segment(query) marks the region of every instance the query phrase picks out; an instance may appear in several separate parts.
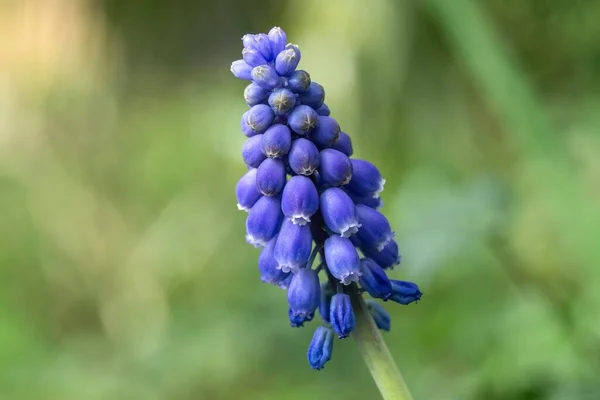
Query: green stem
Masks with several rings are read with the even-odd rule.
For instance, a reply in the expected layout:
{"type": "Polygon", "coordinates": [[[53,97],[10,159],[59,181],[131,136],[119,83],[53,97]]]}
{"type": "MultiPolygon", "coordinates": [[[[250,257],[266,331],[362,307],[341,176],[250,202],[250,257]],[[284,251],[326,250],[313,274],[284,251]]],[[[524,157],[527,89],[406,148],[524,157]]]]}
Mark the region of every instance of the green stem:
{"type": "Polygon", "coordinates": [[[358,292],[354,291],[351,295],[356,318],[356,326],[352,334],[358,346],[360,352],[384,400],[413,400],[409,390],[403,379],[401,374],[394,361],[362,297],[358,292]]]}

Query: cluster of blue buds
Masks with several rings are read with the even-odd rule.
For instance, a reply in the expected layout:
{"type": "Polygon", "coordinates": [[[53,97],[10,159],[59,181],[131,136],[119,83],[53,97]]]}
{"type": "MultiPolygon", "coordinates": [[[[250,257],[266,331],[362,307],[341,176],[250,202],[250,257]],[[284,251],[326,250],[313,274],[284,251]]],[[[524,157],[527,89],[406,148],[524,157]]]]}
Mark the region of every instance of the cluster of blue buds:
{"type": "MultiPolygon", "coordinates": [[[[250,108],[241,117],[241,130],[247,138],[242,150],[242,158],[249,168],[236,185],[237,208],[248,212],[246,223],[246,242],[262,249],[258,261],[261,281],[287,289],[289,308],[288,316],[291,326],[300,327],[312,320],[317,309],[327,325],[317,327],[307,353],[309,363],[315,369],[321,369],[331,356],[334,336],[347,338],[356,325],[351,297],[367,293],[373,298],[406,305],[419,300],[422,294],[416,284],[387,278],[385,271],[400,263],[399,250],[391,227],[385,216],[378,211],[382,204],[380,197],[385,181],[376,167],[368,161],[352,158],[353,150],[350,137],[342,131],[324,101],[325,93],[321,85],[313,81],[307,72],[297,69],[301,56],[298,46],[287,43],[286,33],[276,26],[266,34],[248,34],[243,37],[243,58],[232,63],[231,70],[236,77],[250,82],[244,91],[244,99],[250,108]],[[320,255],[320,263],[313,268],[316,255],[320,255]]],[[[367,306],[378,327],[386,331],[390,329],[390,317],[381,304],[367,299],[367,306]]]]}

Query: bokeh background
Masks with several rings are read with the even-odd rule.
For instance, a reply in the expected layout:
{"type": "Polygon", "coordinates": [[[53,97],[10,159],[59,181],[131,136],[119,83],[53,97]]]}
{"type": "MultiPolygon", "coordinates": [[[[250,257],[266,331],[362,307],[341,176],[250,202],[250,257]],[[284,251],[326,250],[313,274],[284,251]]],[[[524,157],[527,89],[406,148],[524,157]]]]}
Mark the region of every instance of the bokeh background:
{"type": "Polygon", "coordinates": [[[325,87],[332,114],[354,139],[355,156],[376,162],[387,179],[383,210],[396,229],[404,260],[391,276],[418,282],[426,295],[417,305],[388,307],[393,316],[393,330],[384,336],[417,400],[557,400],[600,399],[600,23],[600,2],[585,0],[371,0],[240,1],[2,0],[0,4],[0,398],[8,400],[374,399],[380,398],[352,340],[336,341],[333,359],[321,373],[310,370],[305,353],[314,326],[293,330],[287,323],[285,291],[259,283],[256,265],[257,250],[244,243],[244,214],[236,210],[233,187],[245,169],[240,157],[244,83],[229,74],[230,61],[240,58],[241,35],[281,25],[302,49],[301,67],[325,87]]]}

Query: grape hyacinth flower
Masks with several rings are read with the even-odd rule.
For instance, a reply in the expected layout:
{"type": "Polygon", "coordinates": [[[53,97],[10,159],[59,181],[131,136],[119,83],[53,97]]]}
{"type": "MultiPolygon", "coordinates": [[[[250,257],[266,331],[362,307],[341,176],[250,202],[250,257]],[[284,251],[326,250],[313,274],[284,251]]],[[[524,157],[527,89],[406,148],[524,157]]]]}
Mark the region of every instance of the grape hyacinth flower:
{"type": "Polygon", "coordinates": [[[381,342],[380,336],[362,340],[363,335],[373,335],[373,330],[365,329],[365,323],[389,332],[391,324],[389,313],[375,300],[362,300],[366,293],[375,299],[406,305],[418,301],[423,295],[416,284],[388,278],[387,272],[400,262],[399,249],[390,223],[378,209],[383,205],[380,197],[385,182],[378,168],[369,161],[352,158],[354,151],[350,135],[343,131],[325,101],[325,89],[305,71],[298,68],[302,55],[298,46],[287,42],[287,35],[280,27],[274,27],[267,33],[243,35],[242,58],[232,63],[231,70],[236,78],[249,81],[243,92],[244,101],[250,108],[241,116],[240,127],[246,138],[242,150],[242,159],[249,169],[239,180],[235,189],[238,208],[247,212],[246,227],[246,241],[256,247],[262,247],[258,260],[259,280],[287,290],[289,324],[294,327],[300,327],[312,320],[317,308],[325,326],[317,326],[306,355],[312,368],[319,370],[330,360],[335,336],[341,339],[353,334],[361,346],[369,346],[369,342],[381,342]]]}

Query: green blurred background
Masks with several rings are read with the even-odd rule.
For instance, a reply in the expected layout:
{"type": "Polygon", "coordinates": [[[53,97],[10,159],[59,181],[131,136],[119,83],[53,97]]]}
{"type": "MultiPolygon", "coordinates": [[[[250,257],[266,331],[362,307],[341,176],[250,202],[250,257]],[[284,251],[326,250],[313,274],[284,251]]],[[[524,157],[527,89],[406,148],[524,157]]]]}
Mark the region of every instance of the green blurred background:
{"type": "Polygon", "coordinates": [[[354,139],[355,156],[376,162],[387,179],[383,210],[396,229],[404,263],[392,272],[393,278],[418,281],[425,295],[418,305],[391,307],[393,330],[384,336],[417,400],[543,400],[600,399],[600,23],[600,0],[372,0],[240,1],[0,0],[0,399],[76,400],[133,399],[377,399],[379,395],[351,340],[336,341],[333,359],[322,372],[311,371],[304,355],[314,327],[288,328],[285,291],[259,283],[256,265],[257,250],[244,243],[244,214],[236,210],[233,187],[245,169],[240,156],[244,84],[229,73],[230,61],[240,58],[241,35],[282,26],[303,51],[301,66],[325,87],[332,114],[354,139]]]}

